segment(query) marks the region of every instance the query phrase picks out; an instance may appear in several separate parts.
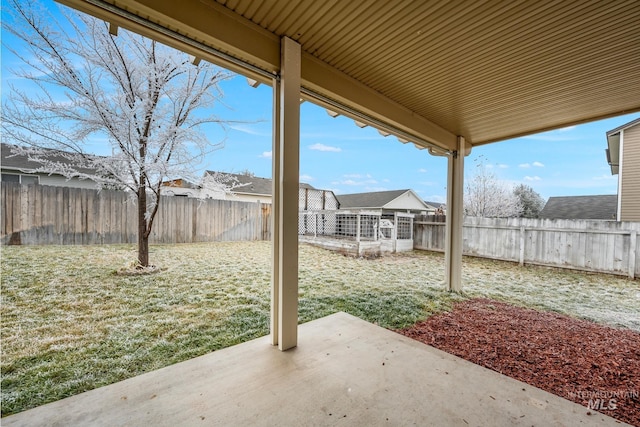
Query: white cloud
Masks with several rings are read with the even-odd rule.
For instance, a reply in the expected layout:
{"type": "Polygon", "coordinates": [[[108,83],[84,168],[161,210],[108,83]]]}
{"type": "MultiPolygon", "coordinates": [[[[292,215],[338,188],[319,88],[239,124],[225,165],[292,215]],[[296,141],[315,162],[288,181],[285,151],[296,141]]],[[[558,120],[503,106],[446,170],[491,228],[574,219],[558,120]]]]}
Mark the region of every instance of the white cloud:
{"type": "Polygon", "coordinates": [[[559,129],[558,131],[562,132],[569,131],[570,131],[576,128],[575,124],[574,126],[570,126],[563,128],[559,129]]]}
{"type": "Polygon", "coordinates": [[[254,129],[247,125],[237,124],[231,124],[233,125],[228,125],[228,127],[234,130],[245,133],[250,135],[261,136],[268,136],[271,134],[267,134],[254,129]]]}
{"type": "Polygon", "coordinates": [[[417,172],[423,173],[427,173],[427,169],[423,168],[421,168],[417,170],[419,171],[417,172]]]}
{"type": "Polygon", "coordinates": [[[313,177],[309,175],[304,174],[299,176],[300,181],[313,181],[314,179],[313,177]]]}
{"type": "Polygon", "coordinates": [[[538,161],[536,161],[531,164],[527,163],[525,163],[519,164],[519,167],[525,169],[533,167],[544,167],[544,164],[538,161]]]}
{"type": "Polygon", "coordinates": [[[259,156],[257,157],[263,158],[267,158],[271,159],[272,157],[272,151],[265,151],[259,156]]]}
{"type": "Polygon", "coordinates": [[[425,199],[434,203],[440,203],[445,204],[447,199],[445,195],[437,194],[435,195],[431,195],[426,197],[425,199]]]}
{"type": "Polygon", "coordinates": [[[543,179],[538,176],[526,176],[525,175],[524,180],[529,181],[539,181],[543,179]]]}
{"type": "Polygon", "coordinates": [[[493,168],[505,169],[509,167],[508,165],[504,164],[486,164],[483,166],[487,169],[495,169],[493,168]]]}
{"type": "Polygon", "coordinates": [[[378,184],[378,180],[377,180],[370,174],[357,174],[345,174],[342,176],[344,179],[337,181],[333,181],[332,184],[335,185],[361,186],[378,184]]]}
{"type": "Polygon", "coordinates": [[[593,177],[592,179],[597,180],[618,180],[618,176],[609,174],[604,174],[602,175],[593,177]]]}
{"type": "Polygon", "coordinates": [[[342,152],[341,148],[337,147],[329,146],[319,143],[316,143],[308,147],[309,149],[318,151],[331,152],[342,152]]]}
{"type": "Polygon", "coordinates": [[[319,140],[319,139],[326,140],[335,140],[339,139],[343,141],[376,141],[382,139],[383,137],[377,134],[374,136],[361,132],[356,132],[352,134],[346,134],[338,130],[334,132],[329,130],[326,132],[301,132],[300,136],[302,140],[312,140],[310,139],[319,140]]]}
{"type": "Polygon", "coordinates": [[[336,182],[336,184],[355,186],[369,185],[373,184],[377,184],[378,182],[377,180],[373,179],[359,180],[347,179],[345,180],[336,182]]]}
{"type": "MultiPolygon", "coordinates": [[[[524,139],[542,141],[554,142],[575,140],[578,138],[571,136],[567,135],[557,134],[553,131],[546,133],[536,134],[523,137],[524,139]]],[[[557,132],[559,131],[554,131],[557,132]]]]}
{"type": "Polygon", "coordinates": [[[389,189],[386,187],[365,187],[365,192],[373,192],[386,191],[389,189]]]}

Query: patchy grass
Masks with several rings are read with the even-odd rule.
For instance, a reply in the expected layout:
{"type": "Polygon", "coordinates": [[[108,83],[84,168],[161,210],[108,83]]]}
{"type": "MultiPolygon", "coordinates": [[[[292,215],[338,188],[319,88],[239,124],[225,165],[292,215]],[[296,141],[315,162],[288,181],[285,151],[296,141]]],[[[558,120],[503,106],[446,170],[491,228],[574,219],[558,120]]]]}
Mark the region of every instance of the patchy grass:
{"type": "MultiPolygon", "coordinates": [[[[267,334],[269,321],[270,244],[266,242],[230,242],[204,244],[151,246],[151,260],[163,269],[152,275],[123,276],[114,273],[135,259],[135,248],[128,246],[2,247],[1,337],[2,341],[2,415],[7,415],[130,377],[267,334]]],[[[514,264],[476,259],[464,259],[464,296],[444,291],[442,255],[418,251],[370,260],[352,258],[309,246],[300,246],[300,322],[306,322],[337,311],[345,311],[386,328],[402,328],[450,307],[452,302],[468,296],[485,296],[640,330],[639,283],[620,278],[530,267],[521,268],[514,264]]]]}
{"type": "Polygon", "coordinates": [[[623,327],[640,331],[640,282],[617,276],[534,266],[521,267],[514,263],[476,258],[465,258],[463,270],[463,288],[466,295],[473,297],[485,297],[509,302],[520,306],[557,312],[584,319],[617,327],[623,327]]]}

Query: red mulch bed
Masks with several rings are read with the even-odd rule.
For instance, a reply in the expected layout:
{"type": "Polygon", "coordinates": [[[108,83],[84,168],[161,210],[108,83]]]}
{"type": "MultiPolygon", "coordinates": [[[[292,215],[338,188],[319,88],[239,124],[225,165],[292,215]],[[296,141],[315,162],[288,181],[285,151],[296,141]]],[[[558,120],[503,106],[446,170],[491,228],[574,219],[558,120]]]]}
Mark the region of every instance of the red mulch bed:
{"type": "Polygon", "coordinates": [[[597,411],[631,424],[640,426],[640,334],[631,330],[609,327],[555,313],[527,309],[488,299],[473,299],[456,304],[452,312],[441,313],[411,327],[397,332],[437,348],[585,406],[585,411],[597,411]]]}

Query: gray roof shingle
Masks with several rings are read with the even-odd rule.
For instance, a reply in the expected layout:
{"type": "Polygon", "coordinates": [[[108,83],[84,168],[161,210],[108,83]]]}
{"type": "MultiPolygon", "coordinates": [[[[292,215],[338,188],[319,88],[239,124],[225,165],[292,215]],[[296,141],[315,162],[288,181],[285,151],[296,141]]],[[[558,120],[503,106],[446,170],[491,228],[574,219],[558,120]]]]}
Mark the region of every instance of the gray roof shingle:
{"type": "Polygon", "coordinates": [[[442,202],[434,202],[426,201],[427,200],[423,201],[428,205],[434,208],[446,207],[446,203],[442,202]]]}
{"type": "MultiPolygon", "coordinates": [[[[218,174],[228,176],[236,179],[239,185],[238,187],[232,190],[234,193],[264,195],[272,195],[272,179],[268,178],[264,178],[246,175],[247,174],[235,174],[223,172],[209,171],[205,173],[211,175],[218,174]]],[[[314,187],[305,183],[300,183],[300,188],[305,188],[314,189],[314,187]]]]}
{"type": "Polygon", "coordinates": [[[364,209],[379,209],[410,190],[408,189],[404,189],[402,190],[397,190],[374,192],[337,195],[336,196],[340,204],[341,209],[353,209],[357,208],[364,209]]]}
{"type": "Polygon", "coordinates": [[[595,195],[591,196],[568,196],[550,197],[546,204],[540,213],[540,218],[553,219],[583,219],[612,220],[616,220],[617,204],[617,195],[595,195]]]}
{"type": "MultiPolygon", "coordinates": [[[[29,160],[26,155],[17,155],[12,152],[12,148],[14,145],[3,143],[0,146],[0,162],[2,170],[11,170],[29,173],[29,172],[43,166],[38,162],[29,160]]],[[[70,153],[65,153],[61,151],[52,149],[43,149],[43,152],[47,153],[47,158],[53,162],[64,164],[72,165],[73,163],[68,156],[70,153]],[[66,156],[61,155],[66,154],[66,156]]],[[[80,167],[75,169],[79,172],[91,175],[92,174],[97,175],[97,170],[81,167],[80,167]]]]}

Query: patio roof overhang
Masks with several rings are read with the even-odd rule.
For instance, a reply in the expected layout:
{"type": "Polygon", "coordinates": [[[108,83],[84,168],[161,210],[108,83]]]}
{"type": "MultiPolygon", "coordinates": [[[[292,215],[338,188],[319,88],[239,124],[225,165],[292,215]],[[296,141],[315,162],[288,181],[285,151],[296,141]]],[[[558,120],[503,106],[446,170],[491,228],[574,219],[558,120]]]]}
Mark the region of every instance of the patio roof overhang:
{"type": "MultiPolygon", "coordinates": [[[[175,38],[180,36],[255,68],[253,77],[266,82],[280,71],[280,38],[288,37],[300,44],[302,57],[301,82],[303,94],[336,103],[409,134],[420,143],[428,142],[450,150],[454,149],[458,135],[474,146],[640,110],[640,6],[636,0],[599,1],[473,2],[467,1],[391,2],[383,0],[360,2],[301,0],[183,0],[178,3],[172,0],[60,0],[64,3],[158,39],[162,28],[167,31],[162,36],[165,42],[204,57],[206,53],[175,38]]],[[[241,64],[234,69],[247,74],[248,68],[241,64]]]]}
{"type": "Polygon", "coordinates": [[[57,0],[112,23],[140,33],[274,87],[274,126],[273,171],[274,241],[272,305],[272,342],[285,350],[297,343],[297,227],[299,156],[299,99],[304,98],[421,147],[448,156],[447,236],[445,277],[450,290],[460,290],[462,242],[462,203],[464,156],[475,146],[640,110],[640,3],[636,0],[597,1],[583,0],[571,1],[541,0],[533,2],[403,1],[372,0],[365,2],[299,0],[57,0]]]}

